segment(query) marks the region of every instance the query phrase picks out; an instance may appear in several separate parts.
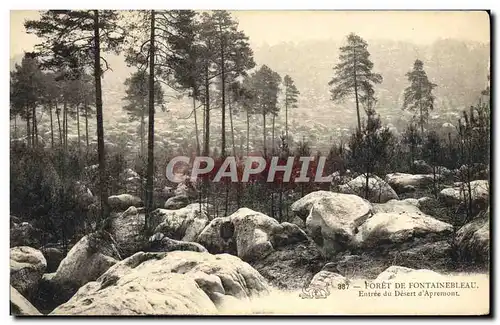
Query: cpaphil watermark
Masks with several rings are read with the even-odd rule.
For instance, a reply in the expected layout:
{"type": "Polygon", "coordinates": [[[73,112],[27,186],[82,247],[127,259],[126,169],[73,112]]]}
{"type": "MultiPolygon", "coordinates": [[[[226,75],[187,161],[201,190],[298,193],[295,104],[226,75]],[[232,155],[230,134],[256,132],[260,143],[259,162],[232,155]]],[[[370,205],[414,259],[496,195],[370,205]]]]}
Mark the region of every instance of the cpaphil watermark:
{"type": "Polygon", "coordinates": [[[169,181],[176,183],[182,182],[184,178],[179,177],[179,169],[190,170],[190,180],[194,182],[200,177],[207,177],[214,182],[219,182],[223,179],[228,179],[232,182],[249,182],[255,176],[265,177],[268,182],[274,182],[278,180],[285,183],[291,182],[300,183],[309,182],[326,183],[332,181],[333,176],[323,176],[326,161],[326,157],[291,157],[284,159],[276,156],[266,160],[262,157],[258,156],[250,156],[239,158],[233,156],[229,156],[222,161],[216,161],[211,157],[206,157],[200,156],[192,158],[185,156],[178,156],[169,161],[166,170],[166,176],[169,181]]]}

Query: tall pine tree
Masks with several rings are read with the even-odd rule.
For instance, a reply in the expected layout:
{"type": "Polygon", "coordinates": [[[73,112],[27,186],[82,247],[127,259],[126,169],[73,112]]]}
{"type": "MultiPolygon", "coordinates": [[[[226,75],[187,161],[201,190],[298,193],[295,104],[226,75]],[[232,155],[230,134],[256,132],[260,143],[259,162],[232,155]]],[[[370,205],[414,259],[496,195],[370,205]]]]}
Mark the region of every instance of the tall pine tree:
{"type": "Polygon", "coordinates": [[[357,114],[358,130],[361,130],[361,121],[359,105],[365,103],[371,103],[374,99],[374,92],[373,88],[374,84],[381,83],[383,79],[381,75],[372,72],[373,64],[369,57],[370,55],[367,49],[368,45],[360,36],[351,33],[347,38],[347,45],[340,47],[340,62],[333,68],[335,75],[328,84],[332,86],[331,93],[333,102],[341,101],[354,94],[357,114]]]}

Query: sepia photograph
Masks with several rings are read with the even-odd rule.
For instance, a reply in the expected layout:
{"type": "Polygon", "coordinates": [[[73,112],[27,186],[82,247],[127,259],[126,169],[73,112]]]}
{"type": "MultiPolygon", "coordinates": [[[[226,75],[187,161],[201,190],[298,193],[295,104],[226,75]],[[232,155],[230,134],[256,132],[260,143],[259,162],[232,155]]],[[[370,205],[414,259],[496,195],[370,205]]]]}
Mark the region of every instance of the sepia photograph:
{"type": "Polygon", "coordinates": [[[492,133],[491,96],[491,12],[487,10],[214,10],[157,8],[137,10],[110,9],[10,10],[10,120],[9,125],[10,315],[15,318],[26,316],[273,316],[278,315],[369,316],[491,316],[490,206],[492,133]]]}

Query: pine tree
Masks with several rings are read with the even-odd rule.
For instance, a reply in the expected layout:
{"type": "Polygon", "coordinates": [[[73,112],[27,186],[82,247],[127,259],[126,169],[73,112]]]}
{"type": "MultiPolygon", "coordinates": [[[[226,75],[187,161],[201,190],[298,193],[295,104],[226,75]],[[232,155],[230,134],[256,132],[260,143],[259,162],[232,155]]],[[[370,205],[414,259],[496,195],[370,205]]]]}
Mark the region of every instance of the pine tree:
{"type": "Polygon", "coordinates": [[[288,142],[288,109],[291,108],[297,108],[297,102],[298,102],[297,98],[300,93],[297,89],[292,78],[288,75],[287,74],[284,78],[285,98],[285,137],[288,142]]]}
{"type": "Polygon", "coordinates": [[[277,115],[278,107],[278,98],[279,88],[281,81],[281,77],[267,66],[263,65],[259,70],[254,73],[252,83],[257,99],[257,108],[263,116],[263,143],[264,157],[267,157],[266,135],[267,137],[266,128],[266,116],[269,114],[277,115]]]}
{"type": "Polygon", "coordinates": [[[331,81],[328,84],[334,88],[331,89],[332,101],[337,102],[341,101],[353,94],[355,99],[358,125],[358,129],[361,130],[361,119],[360,115],[359,104],[364,102],[369,103],[374,100],[374,95],[373,86],[382,82],[383,79],[381,75],[372,72],[373,64],[370,60],[370,55],[367,49],[368,45],[362,38],[352,33],[347,38],[347,45],[340,48],[341,53],[339,57],[340,61],[333,69],[335,74],[331,81]]]}
{"type": "Polygon", "coordinates": [[[106,175],[103,120],[103,109],[101,79],[103,74],[102,63],[109,69],[107,61],[101,56],[101,52],[119,52],[120,46],[124,40],[125,30],[118,24],[119,16],[116,11],[106,10],[51,10],[42,12],[40,20],[24,22],[28,33],[33,33],[42,39],[42,43],[36,46],[36,50],[46,67],[67,68],[76,73],[85,68],[91,69],[94,77],[98,146],[99,173],[100,177],[99,187],[101,211],[101,222],[109,216],[109,209],[107,199],[107,179],[106,175]]]}
{"type": "Polygon", "coordinates": [[[422,135],[424,131],[424,125],[428,123],[429,111],[434,110],[434,100],[435,98],[432,93],[433,90],[437,85],[430,82],[423,68],[423,62],[417,59],[414,63],[413,70],[407,73],[406,75],[410,84],[404,91],[404,100],[402,109],[411,111],[415,113],[414,118],[417,118],[417,125],[420,125],[422,135]]]}
{"type": "MultiPolygon", "coordinates": [[[[125,80],[126,92],[126,96],[122,99],[129,103],[122,108],[127,112],[130,121],[140,121],[140,156],[144,158],[145,138],[145,118],[149,113],[148,104],[148,83],[149,75],[145,70],[140,70],[133,73],[130,77],[125,80]]],[[[155,104],[160,105],[163,109],[164,97],[164,93],[160,83],[155,83],[155,104]]]]}

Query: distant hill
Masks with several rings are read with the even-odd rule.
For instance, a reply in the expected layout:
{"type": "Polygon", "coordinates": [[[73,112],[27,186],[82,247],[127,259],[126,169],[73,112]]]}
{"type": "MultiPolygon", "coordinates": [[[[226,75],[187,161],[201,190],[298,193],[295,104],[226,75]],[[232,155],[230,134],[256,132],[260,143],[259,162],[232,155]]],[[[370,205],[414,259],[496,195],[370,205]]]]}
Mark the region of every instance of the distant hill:
{"type": "MultiPolygon", "coordinates": [[[[431,120],[441,123],[448,122],[455,123],[460,110],[475,103],[486,85],[490,56],[490,48],[488,44],[446,39],[437,41],[429,45],[417,45],[412,43],[387,40],[367,40],[375,71],[383,76],[383,83],[376,88],[376,94],[379,100],[376,109],[386,123],[390,123],[401,131],[407,123],[408,115],[401,112],[402,94],[408,84],[405,74],[412,68],[414,60],[418,58],[424,62],[424,67],[431,81],[438,85],[435,92],[437,100],[435,110],[431,116],[431,120]]],[[[290,132],[296,140],[307,139],[313,144],[313,148],[324,150],[329,147],[331,140],[347,136],[357,121],[353,103],[334,104],[330,99],[328,83],[333,73],[332,68],[338,61],[339,48],[342,44],[338,42],[325,40],[295,43],[283,43],[271,46],[265,45],[253,47],[255,59],[258,65],[265,64],[283,76],[288,73],[294,80],[300,92],[299,107],[289,113],[290,132]]],[[[125,65],[123,56],[109,55],[107,59],[112,69],[104,74],[103,85],[105,131],[117,137],[121,134],[126,134],[131,138],[127,141],[131,147],[137,139],[134,135],[137,125],[129,122],[122,108],[125,88],[123,83],[133,70],[125,65]]],[[[189,118],[192,103],[187,99],[169,99],[168,112],[158,112],[157,117],[157,127],[158,133],[165,144],[176,142],[174,149],[193,145],[194,137],[193,117],[189,118]]],[[[239,145],[246,129],[244,117],[235,114],[236,141],[239,145]]],[[[211,133],[215,137],[220,135],[220,113],[215,109],[212,113],[211,133]]],[[[253,144],[258,148],[261,135],[260,117],[256,117],[252,124],[252,137],[257,141],[253,144]]],[[[280,115],[277,119],[277,136],[284,129],[283,122],[284,118],[280,115]]],[[[14,62],[20,62],[22,53],[11,58],[10,62],[12,70],[14,62]]],[[[215,138],[212,145],[217,145],[215,138]]]]}

